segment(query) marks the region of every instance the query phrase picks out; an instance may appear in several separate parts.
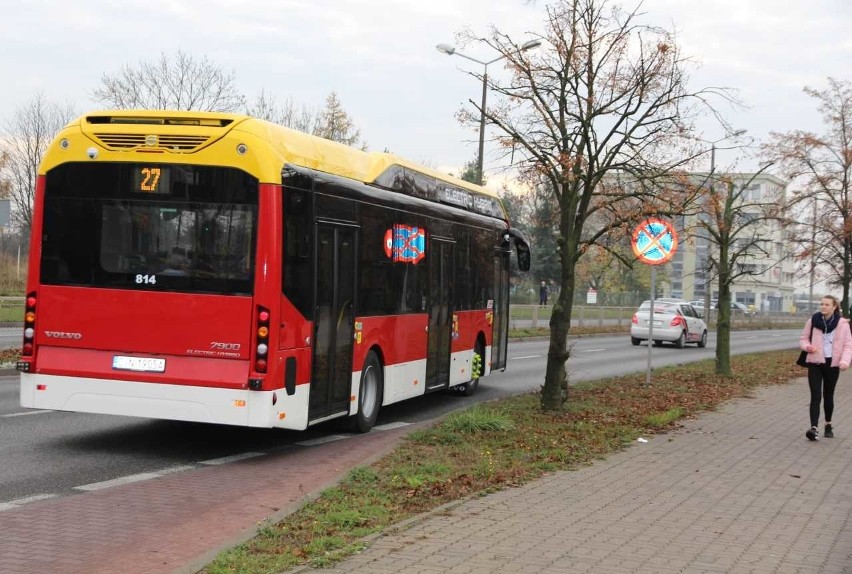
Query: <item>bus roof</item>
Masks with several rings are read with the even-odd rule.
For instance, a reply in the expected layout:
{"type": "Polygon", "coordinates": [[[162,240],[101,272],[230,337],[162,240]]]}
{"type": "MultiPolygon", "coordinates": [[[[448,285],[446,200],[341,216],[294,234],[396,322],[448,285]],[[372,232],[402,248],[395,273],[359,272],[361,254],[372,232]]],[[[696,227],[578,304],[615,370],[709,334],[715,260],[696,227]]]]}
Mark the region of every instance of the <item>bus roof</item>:
{"type": "MultiPolygon", "coordinates": [[[[244,134],[267,144],[273,154],[280,157],[282,164],[289,163],[383,187],[382,176],[400,168],[412,171],[480,195],[497,198],[496,194],[483,187],[417,164],[390,153],[367,152],[339,143],[282,126],[243,114],[216,112],[148,110],[107,110],[86,114],[69,123],[66,129],[77,128],[92,140],[109,150],[128,151],[135,149],[151,151],[147,138],[153,135],[158,136],[163,143],[156,144],[166,151],[178,151],[183,154],[199,150],[230,133],[244,134]]],[[[48,168],[60,162],[47,160],[48,168]]]]}

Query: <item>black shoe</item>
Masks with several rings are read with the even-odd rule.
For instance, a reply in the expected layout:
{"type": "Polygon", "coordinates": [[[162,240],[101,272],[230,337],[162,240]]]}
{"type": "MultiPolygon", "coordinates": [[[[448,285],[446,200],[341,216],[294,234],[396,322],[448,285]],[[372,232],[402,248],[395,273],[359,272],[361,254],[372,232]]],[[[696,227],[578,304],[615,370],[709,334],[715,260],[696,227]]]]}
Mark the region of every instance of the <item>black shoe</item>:
{"type": "Polygon", "coordinates": [[[818,431],[817,427],[812,427],[806,432],[806,436],[809,440],[813,441],[817,441],[818,439],[818,431]]]}
{"type": "Polygon", "coordinates": [[[833,427],[831,424],[826,424],[825,427],[824,436],[827,438],[834,438],[833,427]]]}

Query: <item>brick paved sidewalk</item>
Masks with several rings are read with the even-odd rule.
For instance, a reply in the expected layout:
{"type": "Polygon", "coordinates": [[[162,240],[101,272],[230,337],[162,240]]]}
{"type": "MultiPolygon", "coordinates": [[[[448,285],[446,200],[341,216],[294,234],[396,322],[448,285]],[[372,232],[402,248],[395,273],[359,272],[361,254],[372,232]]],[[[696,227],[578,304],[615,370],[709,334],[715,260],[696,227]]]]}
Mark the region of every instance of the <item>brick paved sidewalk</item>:
{"type": "Polygon", "coordinates": [[[300,505],[309,496],[334,483],[351,468],[376,458],[394,447],[401,437],[417,427],[410,427],[374,433],[309,448],[295,447],[285,451],[228,465],[192,470],[138,483],[36,503],[0,513],[0,574],[159,574],[195,572],[215,556],[216,550],[233,545],[254,535],[259,524],[270,517],[281,516],[300,505]]]}
{"type": "Polygon", "coordinates": [[[791,384],[760,389],[752,399],[739,400],[685,424],[683,429],[656,437],[578,471],[555,473],[528,485],[452,506],[376,539],[365,552],[323,572],[385,574],[479,573],[606,574],[635,573],[775,573],[852,574],[852,373],[845,372],[838,386],[835,417],[837,438],[806,441],[808,390],[803,379],[791,384]]]}

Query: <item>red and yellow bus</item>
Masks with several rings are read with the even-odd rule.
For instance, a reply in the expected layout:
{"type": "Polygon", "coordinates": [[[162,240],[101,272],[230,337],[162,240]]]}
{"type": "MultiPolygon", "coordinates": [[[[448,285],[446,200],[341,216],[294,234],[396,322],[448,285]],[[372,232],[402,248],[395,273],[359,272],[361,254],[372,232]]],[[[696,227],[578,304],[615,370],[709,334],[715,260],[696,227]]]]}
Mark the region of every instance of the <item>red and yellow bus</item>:
{"type": "Polygon", "coordinates": [[[505,368],[508,324],[509,255],[514,244],[520,268],[529,268],[530,251],[522,235],[510,227],[500,200],[482,188],[383,153],[369,153],[239,114],[150,111],[105,111],[82,116],[61,130],[44,157],[36,183],[21,370],[21,406],[33,408],[124,415],[259,427],[304,428],[330,419],[347,417],[360,432],[372,428],[380,407],[445,388],[472,394],[481,376],[505,368]]]}

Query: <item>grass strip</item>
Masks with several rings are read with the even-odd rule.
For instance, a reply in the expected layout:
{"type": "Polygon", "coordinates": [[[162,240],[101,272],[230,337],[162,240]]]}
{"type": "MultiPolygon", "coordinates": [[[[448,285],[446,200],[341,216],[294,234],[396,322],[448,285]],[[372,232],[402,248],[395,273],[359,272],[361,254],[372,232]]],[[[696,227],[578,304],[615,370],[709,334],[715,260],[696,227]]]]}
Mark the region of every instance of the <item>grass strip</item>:
{"type": "Polygon", "coordinates": [[[673,428],[679,420],[709,410],[733,398],[748,396],[755,386],[784,383],[803,374],[794,364],[797,352],[788,350],[733,357],[734,378],[716,377],[712,360],[654,370],[652,385],[646,385],[644,373],[573,385],[565,410],[546,414],[540,410],[538,394],[526,394],[480,405],[448,416],[429,429],[412,432],[393,452],[368,467],[357,467],[337,486],[329,489],[281,522],[263,527],[256,538],[222,553],[202,571],[206,574],[272,574],[304,563],[324,567],[364,548],[363,538],[410,517],[458,499],[527,483],[550,471],[574,469],[621,449],[638,438],[673,428]]]}

